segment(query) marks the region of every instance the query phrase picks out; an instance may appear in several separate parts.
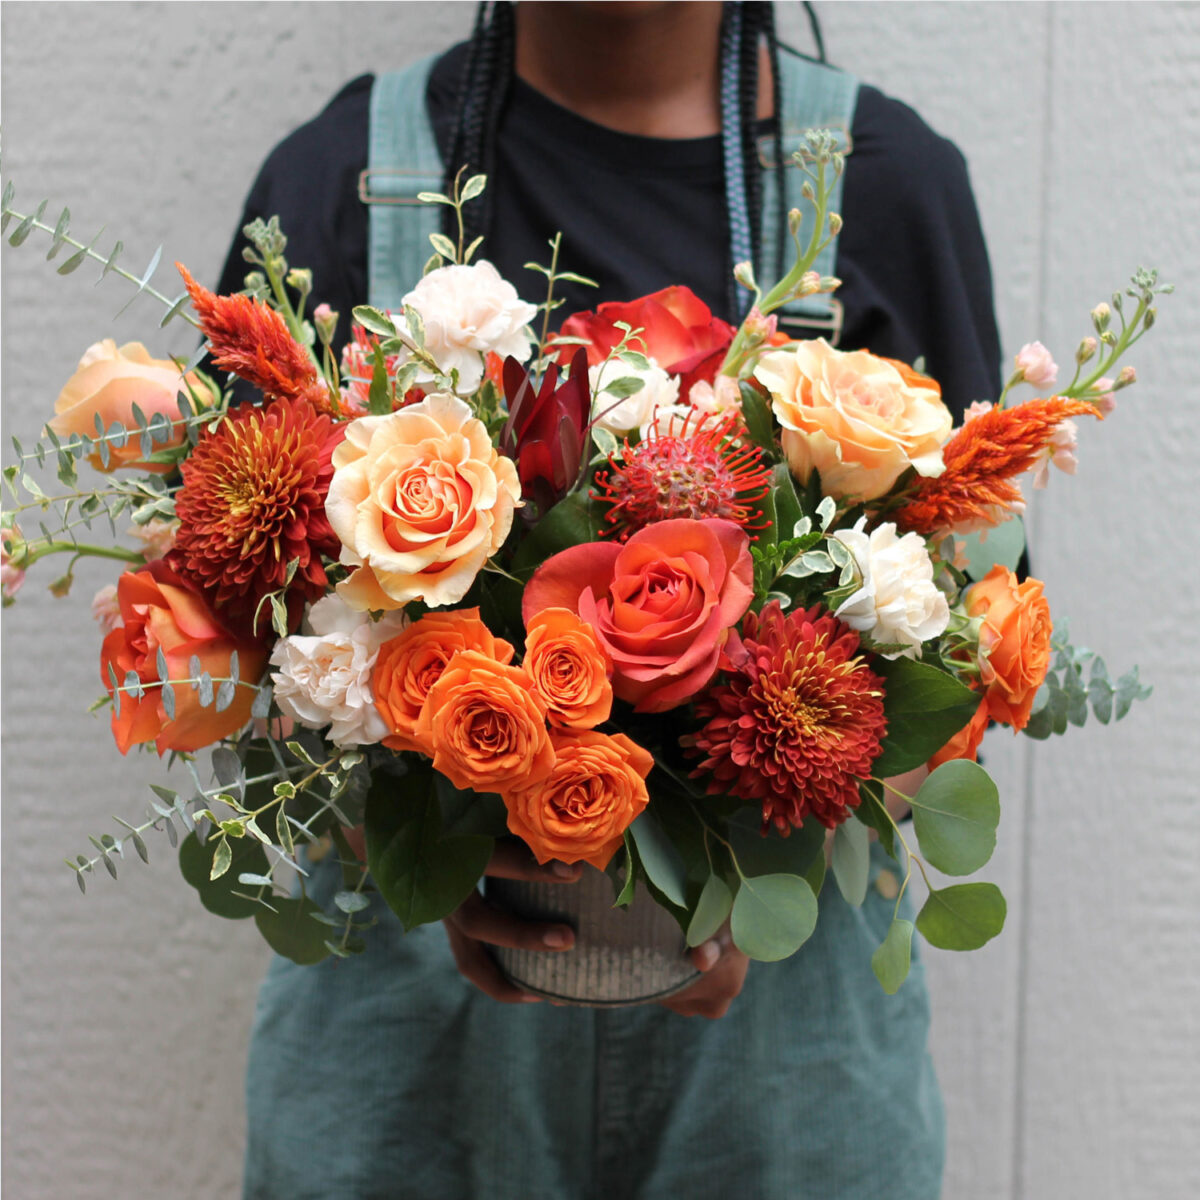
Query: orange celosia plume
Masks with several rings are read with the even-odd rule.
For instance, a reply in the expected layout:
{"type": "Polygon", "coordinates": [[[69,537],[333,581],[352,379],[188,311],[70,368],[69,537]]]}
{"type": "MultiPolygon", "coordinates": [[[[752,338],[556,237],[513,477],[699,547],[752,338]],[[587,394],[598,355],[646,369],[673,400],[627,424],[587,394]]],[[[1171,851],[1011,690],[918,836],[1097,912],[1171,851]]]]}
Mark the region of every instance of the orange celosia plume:
{"type": "Polygon", "coordinates": [[[282,316],[261,302],[244,295],[219,296],[198,284],[182,264],[176,263],[210,345],[215,364],[262,390],[269,398],[304,398],[320,412],[337,414],[331,404],[330,394],[305,350],[294,339],[282,316]]]}
{"type": "Polygon", "coordinates": [[[996,525],[1005,519],[1004,514],[1022,499],[1015,477],[1033,468],[1059,424],[1072,416],[1087,414],[1103,417],[1091,403],[1058,397],[1034,400],[1011,408],[995,409],[974,418],[957,431],[942,449],[945,468],[941,476],[919,480],[906,504],[894,513],[898,528],[927,535],[977,523],[996,525]]]}

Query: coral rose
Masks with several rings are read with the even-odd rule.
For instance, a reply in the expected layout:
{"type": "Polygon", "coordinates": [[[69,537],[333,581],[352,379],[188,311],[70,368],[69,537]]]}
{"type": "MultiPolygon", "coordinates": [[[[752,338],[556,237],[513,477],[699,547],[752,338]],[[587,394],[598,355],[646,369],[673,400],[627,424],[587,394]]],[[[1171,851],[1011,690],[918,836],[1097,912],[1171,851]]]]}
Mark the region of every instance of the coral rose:
{"type": "Polygon", "coordinates": [[[623,545],[595,542],[571,547],[547,560],[525,587],[522,613],[527,626],[545,608],[568,608],[592,626],[614,665],[613,686],[616,697],[633,703],[638,712],[662,712],[683,703],[710,682],[729,629],[745,614],[753,597],[753,571],[746,533],[732,521],[720,519],[679,519],[663,521],[638,531],[623,545]]]}
{"type": "Polygon", "coordinates": [[[645,780],[653,766],[653,757],[623,734],[607,735],[593,730],[551,735],[556,758],[553,770],[545,780],[505,791],[503,797],[508,813],[508,829],[527,843],[540,864],[555,859],[568,863],[584,861],[602,871],[622,844],[625,831],[649,803],[645,780]]]}
{"type": "MultiPolygon", "coordinates": [[[[47,426],[64,441],[73,434],[95,439],[97,416],[106,431],[116,422],[131,431],[123,447],[110,440],[107,466],[97,452],[87,457],[96,470],[109,471],[125,467],[164,475],[174,469],[171,464],[144,463],[133,408],[136,404],[148,421],[158,414],[170,421],[179,421],[178,397],[186,391],[185,379],[172,361],[152,358],[142,344],[134,341],[119,348],[111,337],[91,346],[80,360],[77,369],[60,392],[55,405],[56,416],[47,426]]],[[[155,452],[181,445],[187,436],[182,425],[175,425],[166,440],[153,443],[155,452]]],[[[194,388],[203,390],[194,374],[187,380],[194,388]]]]}
{"type": "Polygon", "coordinates": [[[433,766],[458,788],[500,793],[512,787],[532,784],[548,776],[556,759],[545,723],[546,707],[526,672],[471,649],[456,654],[431,689],[414,730],[414,739],[433,760],[433,766]]]}
{"type": "Polygon", "coordinates": [[[337,589],[352,608],[395,609],[414,599],[435,608],[456,603],[464,597],[487,558],[497,551],[508,535],[521,492],[515,465],[495,451],[486,427],[463,401],[446,393],[434,393],[419,403],[386,415],[361,418],[349,424],[345,438],[333,454],[334,473],[326,501],[327,516],[343,545],[341,563],[357,568],[337,589]]]}
{"type": "Polygon", "coordinates": [[[1050,665],[1052,624],[1048,602],[1044,599],[1042,582],[1032,578],[1018,584],[1015,573],[997,564],[986,576],[966,592],[966,610],[970,616],[983,618],[980,634],[981,680],[990,717],[1019,731],[1028,723],[1034,699],[1050,665]]]}
{"type": "Polygon", "coordinates": [[[782,445],[792,473],[806,483],[814,469],[819,472],[823,492],[838,498],[873,499],[885,494],[910,465],[922,476],[938,476],[943,469],[941,447],[951,434],[952,416],[941,399],[939,385],[902,364],[864,352],[840,352],[819,339],[765,355],[754,375],[770,392],[774,412],[782,427],[782,445]]]}
{"type": "Polygon", "coordinates": [[[607,720],[611,712],[613,692],[609,679],[611,664],[593,629],[566,608],[544,609],[532,618],[527,632],[523,665],[539,695],[546,701],[550,726],[563,729],[591,729],[607,720]]]}
{"type": "Polygon", "coordinates": [[[479,608],[427,614],[381,645],[372,677],[372,687],[378,711],[391,733],[382,739],[384,745],[397,750],[423,750],[424,746],[415,739],[414,730],[430,691],[454,656],[462,650],[474,650],[499,663],[506,664],[511,661],[515,649],[506,641],[496,638],[479,618],[479,608]]]}
{"type": "Polygon", "coordinates": [[[101,651],[100,676],[110,695],[114,694],[110,667],[122,689],[131,671],[145,688],[141,697],[123,690],[112,714],[112,731],[122,755],[133,745],[154,740],[158,751],[196,751],[236,732],[250,719],[250,710],[257,693],[254,687],[266,664],[267,652],[259,643],[237,638],[213,614],[205,600],[160,559],[125,573],[118,579],[117,594],[122,623],[105,637],[101,651]],[[199,658],[201,669],[218,682],[230,675],[231,655],[237,651],[240,681],[231,704],[218,713],[216,705],[202,706],[198,690],[190,685],[192,657],[199,658]],[[174,696],[174,718],[168,718],[159,681],[157,658],[161,650],[174,696]]]}

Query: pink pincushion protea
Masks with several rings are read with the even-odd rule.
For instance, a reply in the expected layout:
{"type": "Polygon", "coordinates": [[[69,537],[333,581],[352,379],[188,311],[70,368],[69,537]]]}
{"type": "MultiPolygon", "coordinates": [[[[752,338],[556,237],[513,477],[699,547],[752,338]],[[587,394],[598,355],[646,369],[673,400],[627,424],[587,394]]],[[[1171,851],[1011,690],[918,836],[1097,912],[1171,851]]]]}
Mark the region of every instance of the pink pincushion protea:
{"type": "Polygon", "coordinates": [[[696,714],[707,722],[698,733],[683,739],[691,753],[705,756],[691,776],[709,777],[708,790],[762,803],[764,827],[772,823],[784,836],[811,815],[831,829],[845,820],[859,803],[858,780],[868,777],[884,733],[883,684],[859,654],[859,635],[817,606],[785,616],[777,603],[770,603],[758,615],[747,613],[741,634],[731,631],[720,662],[729,682],[711,687],[695,702],[696,714]]]}
{"type": "Polygon", "coordinates": [[[736,444],[740,421],[736,412],[678,420],[673,417],[665,433],[658,426],[652,427],[647,438],[634,447],[624,443],[623,461],[619,466],[610,458],[610,471],[596,475],[597,498],[612,505],[604,517],[611,527],[603,532],[614,533],[623,541],[638,530],[664,520],[718,518],[731,520],[747,530],[761,527],[761,515],[753,505],[767,493],[771,475],[756,446],[736,444]]]}

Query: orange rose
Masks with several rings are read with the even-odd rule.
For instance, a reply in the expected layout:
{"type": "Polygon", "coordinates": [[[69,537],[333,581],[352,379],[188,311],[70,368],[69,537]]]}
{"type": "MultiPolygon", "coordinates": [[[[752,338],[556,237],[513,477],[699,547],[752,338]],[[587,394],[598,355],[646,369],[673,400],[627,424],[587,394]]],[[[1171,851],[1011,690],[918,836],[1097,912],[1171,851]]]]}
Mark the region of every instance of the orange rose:
{"type": "Polygon", "coordinates": [[[372,690],[377,708],[392,733],[383,739],[383,744],[395,750],[416,750],[424,752],[425,747],[414,738],[414,730],[430,690],[440,677],[451,659],[462,650],[474,650],[499,663],[508,664],[515,650],[507,641],[495,638],[479,617],[479,608],[427,614],[381,645],[372,675],[372,690]]]}
{"type": "Polygon", "coordinates": [[[216,619],[205,600],[159,559],[141,569],[124,572],[117,582],[117,597],[123,622],[105,637],[101,652],[101,678],[110,695],[114,694],[110,666],[120,686],[125,687],[128,674],[133,672],[145,689],[140,697],[123,690],[112,714],[112,731],[122,755],[133,745],[154,740],[158,751],[196,751],[238,731],[249,719],[256,689],[239,685],[229,706],[218,713],[215,705],[201,706],[198,691],[188,682],[192,677],[190,662],[194,655],[215,682],[228,677],[232,652],[238,653],[239,678],[247,684],[257,681],[266,665],[267,651],[258,643],[237,638],[216,619]],[[162,651],[174,697],[174,718],[168,719],[162,696],[156,658],[162,651]]]}
{"type": "Polygon", "coordinates": [[[345,439],[333,453],[334,473],[326,499],[326,515],[342,543],[341,562],[355,570],[336,588],[346,602],[358,610],[395,609],[416,598],[435,608],[461,602],[485,563],[506,540],[521,495],[514,462],[496,453],[487,429],[464,401],[446,393],[433,393],[418,403],[385,415],[361,417],[347,426],[345,439]]]}
{"type": "Polygon", "coordinates": [[[625,831],[649,803],[645,780],[653,766],[652,755],[622,734],[608,735],[595,731],[555,732],[551,738],[556,756],[553,770],[546,779],[514,788],[504,793],[509,830],[524,840],[541,864],[555,858],[567,863],[584,861],[603,871],[622,843],[625,831]]]}
{"type": "MultiPolygon", "coordinates": [[[[178,396],[186,390],[185,381],[175,363],[151,358],[142,343],[132,342],[118,348],[113,339],[105,339],[87,349],[74,374],[61,391],[55,405],[56,416],[48,425],[64,441],[74,434],[93,438],[97,436],[95,420],[98,416],[106,431],[116,422],[126,427],[131,433],[122,447],[110,441],[107,467],[97,452],[88,456],[92,467],[102,471],[131,468],[165,475],[175,468],[170,464],[144,464],[133,409],[135,403],[149,421],[158,413],[170,421],[179,421],[178,396]]],[[[174,425],[167,440],[154,442],[155,452],[181,445],[187,436],[182,425],[174,425]]],[[[195,389],[201,386],[195,376],[187,377],[195,389]]]]}
{"type": "Polygon", "coordinates": [[[612,707],[611,664],[591,627],[567,609],[549,607],[531,618],[526,636],[524,666],[537,692],[546,701],[550,726],[565,729],[590,729],[608,719],[612,707]]]}
{"type": "Polygon", "coordinates": [[[431,689],[414,728],[414,740],[433,758],[433,766],[458,788],[499,793],[513,786],[536,782],[549,774],[554,764],[554,752],[545,723],[546,705],[535,692],[528,674],[520,668],[506,665],[476,651],[468,650],[455,654],[431,689]]]}
{"type": "Polygon", "coordinates": [[[1041,581],[1029,579],[1019,584],[1014,572],[996,564],[983,580],[972,586],[966,594],[966,610],[970,616],[984,618],[980,634],[981,680],[990,717],[1019,731],[1027,724],[1035,695],[1044,680],[1050,664],[1052,621],[1041,581]]]}
{"type": "Polygon", "coordinates": [[[931,772],[945,762],[957,759],[966,759],[976,762],[978,749],[988,725],[989,717],[986,697],[982,698],[973,716],[928,762],[928,768],[931,772]]]}
{"type": "Polygon", "coordinates": [[[865,352],[840,352],[818,338],[766,355],[760,362],[754,377],[770,391],[775,414],[783,428],[782,443],[791,470],[801,482],[806,482],[814,469],[819,472],[823,491],[837,498],[873,499],[885,494],[910,465],[921,476],[937,476],[944,470],[941,449],[952,431],[952,415],[941,400],[939,384],[903,365],[865,352]]]}

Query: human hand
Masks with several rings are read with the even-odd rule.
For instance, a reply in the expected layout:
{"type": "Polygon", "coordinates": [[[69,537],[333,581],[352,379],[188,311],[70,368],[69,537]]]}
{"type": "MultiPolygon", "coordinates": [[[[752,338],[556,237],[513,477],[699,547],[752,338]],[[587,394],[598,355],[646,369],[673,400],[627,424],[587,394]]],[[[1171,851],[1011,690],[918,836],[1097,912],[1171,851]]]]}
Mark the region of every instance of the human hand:
{"type": "MultiPolygon", "coordinates": [[[[486,947],[492,945],[529,950],[553,952],[568,950],[574,945],[574,931],[566,924],[528,921],[492,904],[478,891],[473,891],[461,905],[443,921],[458,970],[467,980],[493,999],[508,1003],[537,1002],[540,998],[519,988],[505,978],[486,947]]],[[[555,862],[539,865],[527,847],[518,840],[497,840],[485,874],[495,877],[535,882],[576,883],[581,876],[582,866],[555,862]]]]}
{"type": "Polygon", "coordinates": [[[749,965],[749,958],[733,944],[729,923],[727,921],[714,937],[689,951],[689,958],[702,974],[701,979],[687,988],[658,1003],[682,1016],[699,1016],[711,1019],[723,1017],[742,990],[749,965]]]}

